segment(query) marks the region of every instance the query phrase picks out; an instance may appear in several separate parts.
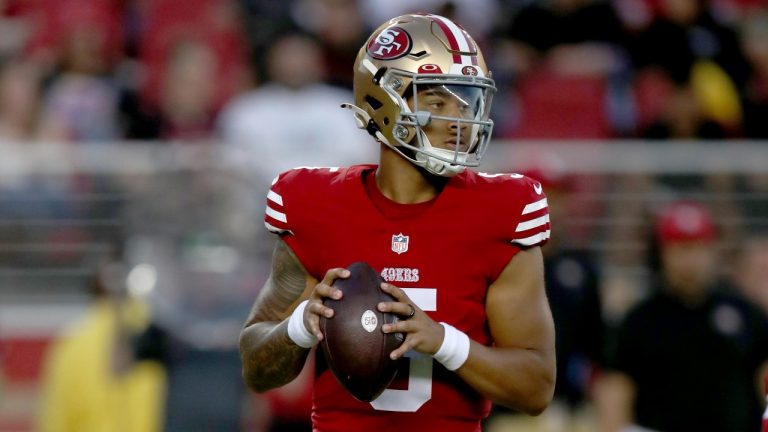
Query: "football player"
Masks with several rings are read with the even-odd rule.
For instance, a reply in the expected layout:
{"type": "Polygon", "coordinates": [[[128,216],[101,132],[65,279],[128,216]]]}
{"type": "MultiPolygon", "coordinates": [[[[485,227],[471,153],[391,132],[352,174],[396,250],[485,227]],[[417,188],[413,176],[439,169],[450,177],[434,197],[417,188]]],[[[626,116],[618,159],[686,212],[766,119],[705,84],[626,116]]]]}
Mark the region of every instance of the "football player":
{"type": "Polygon", "coordinates": [[[541,246],[548,240],[550,231],[547,200],[539,182],[518,174],[481,174],[466,168],[478,166],[490,139],[493,123],[488,117],[495,86],[476,42],[458,24],[438,15],[400,15],[379,27],[361,49],[354,65],[354,104],[347,105],[359,123],[380,144],[380,163],[342,168],[298,168],[278,175],[267,196],[266,227],[280,237],[274,251],[271,274],[248,317],[240,342],[244,377],[251,389],[263,391],[286,384],[298,376],[312,347],[324,336],[319,329],[319,317],[333,317],[334,310],[322,304],[324,298],[340,299],[344,294],[332,285],[335,279],[348,277],[347,264],[363,260],[382,273],[384,290],[397,300],[379,304],[380,311],[398,314],[402,319],[382,331],[405,333],[404,344],[389,354],[394,359],[408,357],[407,367],[399,371],[394,384],[371,403],[360,402],[344,391],[319,357],[314,386],[312,423],[317,431],[407,430],[478,431],[494,402],[531,414],[541,413],[552,399],[555,376],[554,327],[544,288],[541,246]]]}

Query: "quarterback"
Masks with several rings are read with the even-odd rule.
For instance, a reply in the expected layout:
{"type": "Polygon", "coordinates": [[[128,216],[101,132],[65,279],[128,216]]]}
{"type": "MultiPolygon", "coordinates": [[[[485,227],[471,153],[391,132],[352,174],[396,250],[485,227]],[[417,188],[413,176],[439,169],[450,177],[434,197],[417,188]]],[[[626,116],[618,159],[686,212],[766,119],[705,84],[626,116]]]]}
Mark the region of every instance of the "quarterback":
{"type": "Polygon", "coordinates": [[[312,420],[315,431],[478,431],[493,402],[533,415],[545,410],[553,395],[555,374],[554,328],[544,288],[541,247],[550,235],[547,200],[539,182],[518,174],[484,174],[466,168],[478,166],[490,139],[493,125],[488,115],[495,86],[479,48],[469,34],[452,21],[437,15],[407,15],[394,18],[377,29],[361,49],[354,65],[354,104],[344,105],[381,147],[379,164],[337,168],[297,168],[278,175],[268,193],[264,225],[278,236],[269,278],[254,305],[240,338],[244,380],[256,392],[288,384],[301,370],[310,351],[324,337],[319,327],[320,316],[333,317],[334,310],[323,305],[323,298],[341,299],[343,293],[331,285],[335,279],[349,277],[344,267],[355,261],[366,261],[386,280],[381,288],[397,300],[380,304],[378,309],[403,317],[397,323],[384,326],[383,331],[405,333],[404,343],[390,354],[393,359],[408,357],[407,368],[401,369],[391,387],[370,403],[358,401],[343,390],[319,357],[315,375],[312,420]]]}

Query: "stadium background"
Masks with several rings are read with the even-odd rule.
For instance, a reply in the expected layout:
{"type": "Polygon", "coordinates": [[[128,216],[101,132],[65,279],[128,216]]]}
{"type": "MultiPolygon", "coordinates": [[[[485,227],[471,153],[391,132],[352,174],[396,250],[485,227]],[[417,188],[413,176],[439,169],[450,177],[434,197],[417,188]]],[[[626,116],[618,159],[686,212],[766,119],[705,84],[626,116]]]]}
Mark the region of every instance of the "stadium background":
{"type": "MultiPolygon", "coordinates": [[[[654,211],[678,197],[700,200],[712,209],[723,234],[723,277],[737,279],[744,241],[765,237],[768,215],[768,39],[768,4],[761,0],[640,0],[464,1],[282,0],[0,0],[0,389],[0,431],[32,431],[41,401],[42,366],[51,341],[85,312],[90,302],[88,285],[102,258],[120,249],[128,268],[129,294],[152,306],[152,322],[186,344],[179,377],[194,377],[232,366],[238,331],[266,274],[272,241],[261,225],[264,193],[273,175],[294,165],[327,166],[374,160],[377,148],[365,134],[355,130],[351,115],[332,105],[350,100],[351,66],[356,51],[373,27],[388,17],[407,11],[440,12],[463,24],[480,41],[500,89],[494,100],[495,137],[482,170],[536,173],[566,191],[568,210],[555,234],[598,259],[606,338],[626,310],[648,292],[651,275],[648,259],[654,211]]],[[[221,407],[249,430],[258,430],[269,419],[271,400],[246,394],[244,404],[221,407]]],[[[176,407],[202,402],[183,398],[168,403],[176,407]]],[[[594,430],[588,407],[582,430],[594,430]]]]}

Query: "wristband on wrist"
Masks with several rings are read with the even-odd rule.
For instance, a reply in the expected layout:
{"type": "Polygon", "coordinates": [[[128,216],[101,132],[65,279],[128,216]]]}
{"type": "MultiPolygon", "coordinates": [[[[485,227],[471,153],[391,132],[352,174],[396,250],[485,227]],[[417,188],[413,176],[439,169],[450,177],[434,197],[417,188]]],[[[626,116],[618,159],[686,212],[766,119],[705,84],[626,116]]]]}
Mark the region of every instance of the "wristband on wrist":
{"type": "Polygon", "coordinates": [[[316,337],[308,330],[304,324],[304,312],[309,300],[305,300],[298,305],[289,318],[287,332],[290,339],[297,345],[303,348],[311,348],[319,342],[316,337]]]}
{"type": "Polygon", "coordinates": [[[444,339],[441,346],[433,356],[433,358],[445,366],[448,370],[453,371],[462,366],[466,361],[469,355],[470,345],[470,339],[465,333],[448,324],[442,322],[440,323],[444,328],[445,332],[444,339]]]}

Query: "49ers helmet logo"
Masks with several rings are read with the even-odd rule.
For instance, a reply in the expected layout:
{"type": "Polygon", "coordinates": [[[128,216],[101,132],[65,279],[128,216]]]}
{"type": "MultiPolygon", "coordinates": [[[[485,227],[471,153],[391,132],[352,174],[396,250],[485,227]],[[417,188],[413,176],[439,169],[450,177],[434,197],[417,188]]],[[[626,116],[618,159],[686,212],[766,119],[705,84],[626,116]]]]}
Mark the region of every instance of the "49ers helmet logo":
{"type": "Polygon", "coordinates": [[[367,52],[371,57],[382,60],[392,60],[403,56],[410,52],[412,42],[410,36],[406,31],[399,27],[393,26],[384,29],[372,39],[367,48],[367,52]]]}

